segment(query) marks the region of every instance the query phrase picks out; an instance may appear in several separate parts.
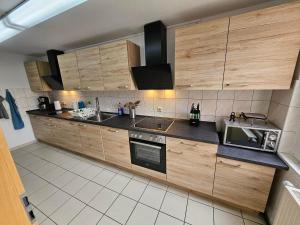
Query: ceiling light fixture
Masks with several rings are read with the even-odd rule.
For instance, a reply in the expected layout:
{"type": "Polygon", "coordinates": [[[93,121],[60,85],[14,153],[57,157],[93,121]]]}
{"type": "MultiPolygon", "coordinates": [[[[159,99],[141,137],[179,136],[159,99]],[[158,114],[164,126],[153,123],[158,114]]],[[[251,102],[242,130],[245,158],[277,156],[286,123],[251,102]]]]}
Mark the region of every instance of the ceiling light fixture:
{"type": "Polygon", "coordinates": [[[62,13],[70,9],[87,1],[88,0],[53,0],[49,1],[33,0],[27,0],[19,5],[5,16],[4,18],[0,20],[0,43],[9,38],[19,33],[23,30],[34,26],[42,22],[62,13]]]}

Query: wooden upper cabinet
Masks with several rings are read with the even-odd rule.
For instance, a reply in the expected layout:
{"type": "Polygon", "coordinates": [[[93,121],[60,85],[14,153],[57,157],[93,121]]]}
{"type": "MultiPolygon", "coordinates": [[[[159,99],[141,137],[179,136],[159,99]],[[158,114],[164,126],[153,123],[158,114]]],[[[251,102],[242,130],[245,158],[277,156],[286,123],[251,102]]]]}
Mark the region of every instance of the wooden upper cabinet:
{"type": "Polygon", "coordinates": [[[135,89],[133,81],[131,75],[131,67],[140,66],[140,52],[139,47],[130,41],[123,40],[121,41],[113,42],[108,44],[102,45],[100,47],[101,63],[103,75],[104,90],[131,90],[135,89]]]}
{"type": "Polygon", "coordinates": [[[76,53],[78,68],[80,79],[80,89],[85,90],[102,90],[104,89],[103,82],[103,76],[101,68],[100,50],[99,47],[91,47],[93,48],[89,48],[76,51],[76,53]]]}
{"type": "Polygon", "coordinates": [[[264,212],[267,201],[275,172],[274,168],[259,165],[228,159],[222,158],[218,158],[217,160],[215,177],[213,195],[215,197],[226,201],[234,204],[240,206],[253,210],[257,211],[264,212]]]}
{"type": "Polygon", "coordinates": [[[176,29],[175,34],[175,88],[179,89],[200,90],[198,89],[209,90],[217,90],[222,88],[227,38],[228,33],[229,17],[192,25],[176,29]]]}
{"type": "Polygon", "coordinates": [[[203,193],[208,195],[212,195],[213,186],[214,180],[216,157],[217,145],[174,138],[167,137],[167,181],[175,184],[180,186],[187,187],[192,190],[203,193]]]}
{"type": "Polygon", "coordinates": [[[66,90],[76,90],[80,89],[80,80],[77,62],[77,60],[75,52],[70,52],[72,53],[61,54],[63,55],[58,55],[58,59],[60,70],[64,88],[66,90]]]}
{"type": "Polygon", "coordinates": [[[51,89],[47,84],[42,77],[45,76],[50,75],[50,68],[48,62],[38,61],[32,61],[30,62],[26,62],[24,63],[25,69],[28,79],[31,90],[35,92],[42,91],[50,91],[51,89]]]}
{"type": "Polygon", "coordinates": [[[289,89],[290,87],[298,55],[300,47],[300,2],[294,3],[285,4],[269,8],[234,16],[230,18],[230,24],[225,72],[224,79],[224,89],[289,89]]]}

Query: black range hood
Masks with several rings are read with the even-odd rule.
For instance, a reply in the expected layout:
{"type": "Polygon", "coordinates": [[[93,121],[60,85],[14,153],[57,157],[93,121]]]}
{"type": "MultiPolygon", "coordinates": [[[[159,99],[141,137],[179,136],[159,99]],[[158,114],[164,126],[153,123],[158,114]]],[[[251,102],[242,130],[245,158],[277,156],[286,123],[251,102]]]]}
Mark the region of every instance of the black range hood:
{"type": "Polygon", "coordinates": [[[60,72],[57,56],[58,55],[64,54],[64,52],[63,51],[55,50],[52,49],[47,51],[47,55],[50,68],[51,75],[47,76],[43,76],[43,78],[48,85],[49,85],[52,90],[64,90],[64,89],[60,72]]]}
{"type": "Polygon", "coordinates": [[[173,89],[173,78],[171,70],[170,64],[167,64],[167,50],[166,29],[165,25],[161,21],[157,21],[144,25],[145,52],[146,66],[132,67],[132,72],[133,78],[138,89],[141,90],[169,89],[173,89]]]}

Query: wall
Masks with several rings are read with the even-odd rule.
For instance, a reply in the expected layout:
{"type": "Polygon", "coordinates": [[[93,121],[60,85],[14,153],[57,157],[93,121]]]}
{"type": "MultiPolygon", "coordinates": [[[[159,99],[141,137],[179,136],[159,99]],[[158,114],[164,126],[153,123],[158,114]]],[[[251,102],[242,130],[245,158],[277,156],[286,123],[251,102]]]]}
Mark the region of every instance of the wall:
{"type": "MultiPolygon", "coordinates": [[[[21,55],[14,54],[6,52],[0,52],[0,93],[5,99],[5,89],[9,89],[16,100],[20,112],[23,120],[25,124],[24,128],[20,130],[14,130],[11,119],[8,120],[4,119],[0,119],[0,126],[4,132],[7,141],[10,149],[27,143],[35,141],[35,139],[29,119],[25,112],[26,110],[36,108],[37,106],[37,99],[38,93],[34,93],[30,90],[28,82],[23,63],[24,61],[32,59],[28,57],[21,55]]],[[[10,116],[9,105],[4,101],[4,105],[10,116]]]]}

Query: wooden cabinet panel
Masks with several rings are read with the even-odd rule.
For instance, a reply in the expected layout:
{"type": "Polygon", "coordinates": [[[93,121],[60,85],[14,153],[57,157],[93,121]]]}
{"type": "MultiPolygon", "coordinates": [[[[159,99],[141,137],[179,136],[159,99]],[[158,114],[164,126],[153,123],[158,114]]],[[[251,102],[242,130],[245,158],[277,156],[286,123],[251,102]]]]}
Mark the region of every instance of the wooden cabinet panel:
{"type": "Polygon", "coordinates": [[[103,82],[102,71],[101,66],[100,51],[99,47],[91,47],[93,48],[89,48],[76,51],[77,60],[81,86],[82,91],[83,90],[102,90],[104,89],[103,82]]]}
{"type": "Polygon", "coordinates": [[[105,159],[108,161],[124,167],[131,168],[130,148],[129,146],[128,131],[126,130],[119,129],[106,127],[102,127],[101,131],[102,133],[103,149],[104,147],[105,159]]]}
{"type": "Polygon", "coordinates": [[[217,145],[180,139],[167,137],[167,181],[181,186],[190,188],[192,190],[210,195],[212,195],[213,186],[215,169],[217,145]]]}
{"type": "Polygon", "coordinates": [[[30,115],[30,118],[33,130],[35,135],[37,139],[45,142],[52,143],[54,139],[53,134],[53,127],[54,129],[52,122],[53,121],[51,118],[43,117],[38,116],[30,115]]]}
{"type": "Polygon", "coordinates": [[[47,62],[39,61],[32,61],[30,62],[26,62],[24,63],[25,69],[29,83],[31,90],[35,92],[44,91],[50,91],[51,89],[46,83],[42,77],[50,74],[50,70],[49,65],[47,62]]]}
{"type": "Polygon", "coordinates": [[[230,18],[230,24],[226,62],[226,67],[224,77],[224,89],[289,89],[291,84],[292,79],[300,47],[300,28],[299,24],[300,16],[300,4],[298,0],[296,3],[290,3],[256,11],[234,16],[230,18]]]}
{"type": "Polygon", "coordinates": [[[115,42],[107,44],[100,46],[101,63],[102,67],[103,74],[104,90],[129,90],[134,89],[134,86],[131,75],[131,67],[140,65],[139,54],[139,47],[132,43],[131,42],[122,40],[122,41],[115,42]]]}
{"type": "Polygon", "coordinates": [[[257,211],[264,212],[269,193],[273,179],[273,177],[276,169],[272,168],[243,162],[217,157],[216,171],[213,194],[214,197],[233,203],[237,205],[251,209],[257,211]]]}
{"type": "Polygon", "coordinates": [[[222,89],[223,76],[225,59],[227,38],[228,32],[229,18],[223,18],[221,19],[190,25],[186,27],[176,29],[175,36],[175,88],[179,89],[200,90],[198,89],[208,90],[212,89],[215,90],[222,89]]]}
{"type": "Polygon", "coordinates": [[[77,62],[76,54],[73,51],[72,53],[68,53],[60,55],[58,55],[58,59],[60,70],[64,88],[66,90],[76,90],[80,89],[80,80],[77,62]]]}

